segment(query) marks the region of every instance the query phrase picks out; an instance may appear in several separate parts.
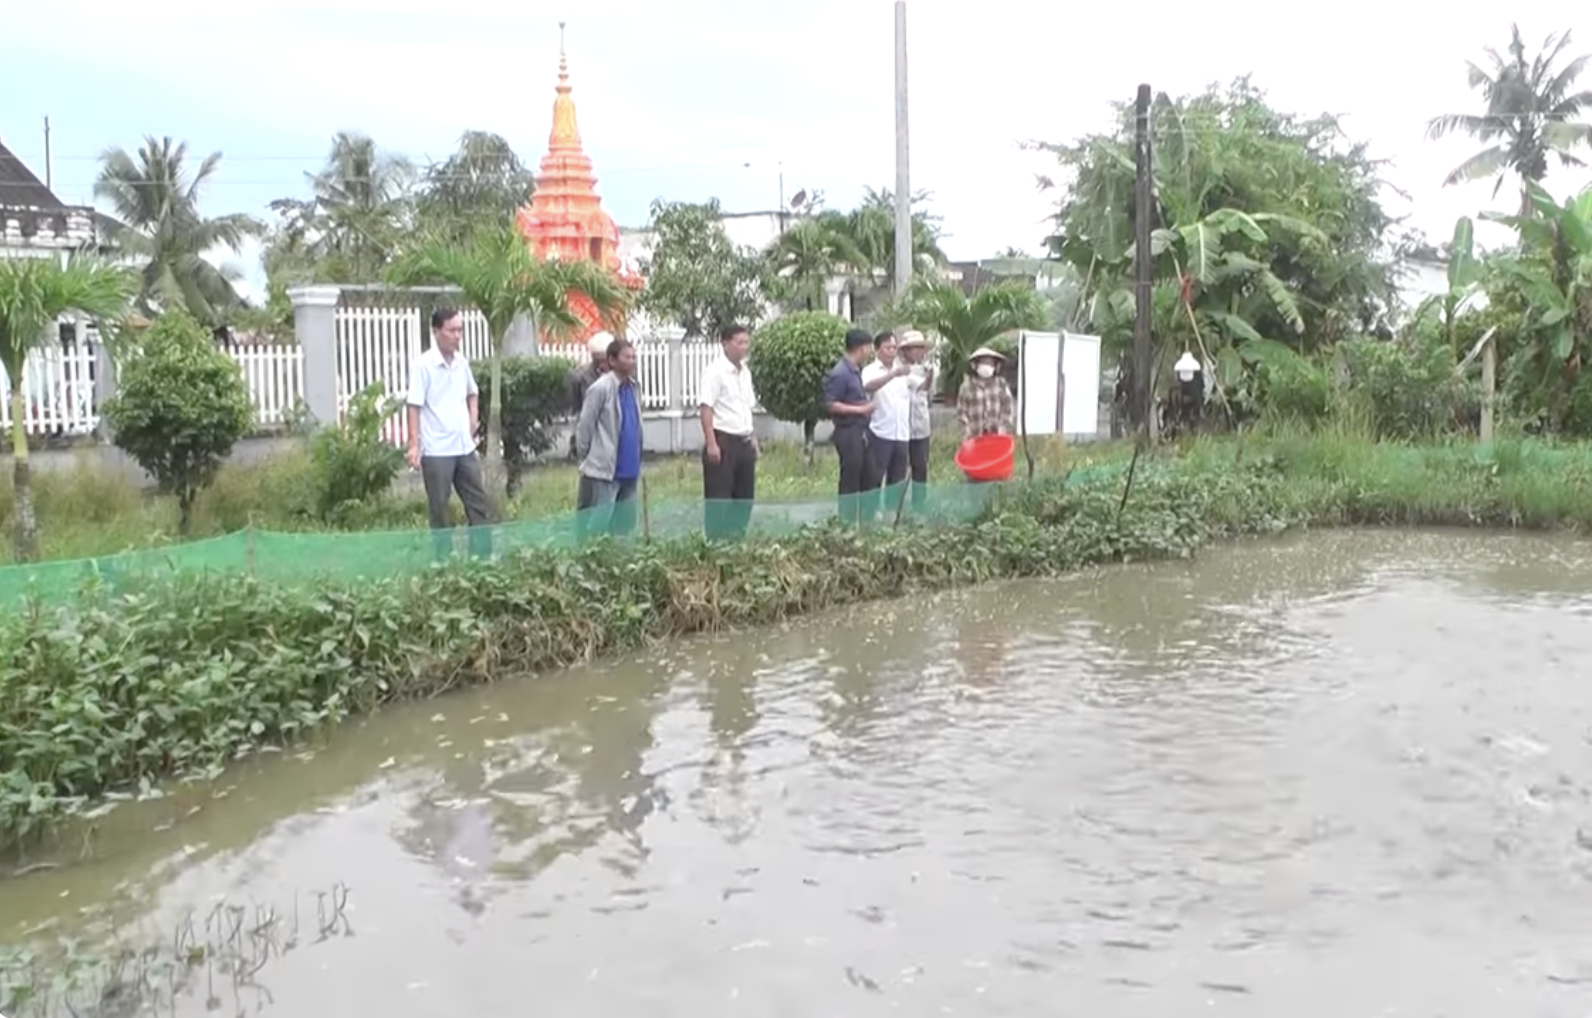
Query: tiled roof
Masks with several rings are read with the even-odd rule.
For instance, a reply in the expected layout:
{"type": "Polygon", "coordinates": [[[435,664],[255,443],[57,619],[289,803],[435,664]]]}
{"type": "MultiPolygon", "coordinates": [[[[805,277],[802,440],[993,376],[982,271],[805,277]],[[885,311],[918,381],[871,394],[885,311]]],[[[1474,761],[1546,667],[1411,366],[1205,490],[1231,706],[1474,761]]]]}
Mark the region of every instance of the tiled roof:
{"type": "Polygon", "coordinates": [[[21,160],[2,144],[0,144],[0,206],[16,208],[65,209],[65,204],[53,194],[21,160]]]}

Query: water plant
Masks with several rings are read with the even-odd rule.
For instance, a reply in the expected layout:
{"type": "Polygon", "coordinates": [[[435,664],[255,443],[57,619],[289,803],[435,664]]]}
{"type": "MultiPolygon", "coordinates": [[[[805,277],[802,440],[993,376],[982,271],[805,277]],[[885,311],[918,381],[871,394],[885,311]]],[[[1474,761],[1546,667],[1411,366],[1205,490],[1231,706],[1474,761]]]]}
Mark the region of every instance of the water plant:
{"type": "Polygon", "coordinates": [[[165,937],[150,940],[117,929],[108,920],[90,921],[50,940],[43,929],[31,931],[25,947],[0,948],[0,1012],[12,1018],[106,1018],[138,1014],[176,1014],[179,1000],[202,994],[206,1010],[244,1015],[271,1001],[271,994],[258,977],[267,964],[300,948],[354,933],[347,915],[350,889],[341,882],[313,895],[313,914],[299,895],[285,913],[270,906],[217,901],[206,912],[188,911],[165,937]]]}

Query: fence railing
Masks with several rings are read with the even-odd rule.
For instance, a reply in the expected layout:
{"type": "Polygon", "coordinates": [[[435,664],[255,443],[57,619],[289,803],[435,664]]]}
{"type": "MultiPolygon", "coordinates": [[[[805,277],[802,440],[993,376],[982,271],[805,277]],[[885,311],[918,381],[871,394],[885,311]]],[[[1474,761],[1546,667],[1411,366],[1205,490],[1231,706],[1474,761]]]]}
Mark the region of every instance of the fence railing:
{"type": "Polygon", "coordinates": [[[255,408],[257,425],[266,428],[280,427],[287,422],[289,414],[302,400],[304,388],[304,361],[301,349],[295,344],[252,344],[232,348],[228,352],[238,362],[255,408]]]}
{"type": "MultiPolygon", "coordinates": [[[[21,387],[24,400],[24,428],[31,435],[73,436],[92,433],[100,423],[95,387],[98,355],[94,343],[73,341],[69,343],[49,343],[33,351],[25,362],[21,387]]],[[[0,368],[0,424],[9,429],[13,422],[11,407],[13,381],[0,368]]]]}
{"type": "MultiPolygon", "coordinates": [[[[311,287],[296,292],[295,324],[298,342],[277,343],[241,341],[224,346],[243,374],[260,428],[273,429],[286,424],[297,407],[303,406],[318,420],[341,419],[352,397],[375,382],[397,398],[407,393],[411,364],[429,342],[424,302],[402,291],[386,291],[378,302],[365,295],[350,301],[339,287],[311,287]]],[[[30,435],[66,437],[93,435],[100,426],[100,403],[115,392],[115,371],[91,326],[77,329],[77,338],[46,344],[29,355],[22,379],[25,428],[30,435]]],[[[719,353],[718,343],[705,339],[686,339],[679,329],[660,329],[647,325],[641,335],[631,331],[637,354],[637,381],[644,413],[653,415],[692,412],[702,373],[719,353]]],[[[477,311],[465,310],[463,352],[474,363],[484,365],[491,355],[491,340],[484,317],[477,311]]],[[[537,353],[582,363],[588,355],[584,342],[539,343],[537,353]]],[[[389,440],[401,444],[407,439],[405,413],[395,413],[383,430],[389,440]]],[[[0,369],[0,424],[9,428],[11,382],[0,369]]]]}
{"type": "MultiPolygon", "coordinates": [[[[351,397],[378,382],[388,393],[401,397],[407,390],[411,364],[428,344],[426,312],[421,303],[396,303],[403,295],[388,293],[386,303],[335,303],[331,317],[337,376],[337,413],[345,413],[351,397]]],[[[657,330],[648,335],[632,335],[637,355],[637,381],[643,412],[655,413],[692,408],[702,371],[720,351],[717,342],[685,339],[681,330],[657,330]]],[[[462,352],[474,365],[484,365],[491,355],[491,338],[481,313],[464,309],[462,352]]],[[[588,357],[585,343],[558,342],[537,344],[538,355],[562,357],[578,364],[588,357]]],[[[401,445],[408,438],[406,414],[399,412],[390,417],[382,432],[390,440],[401,445]]],[[[315,346],[314,338],[301,334],[300,345],[307,350],[315,346]]],[[[484,370],[478,368],[478,380],[485,385],[484,370]]]]}

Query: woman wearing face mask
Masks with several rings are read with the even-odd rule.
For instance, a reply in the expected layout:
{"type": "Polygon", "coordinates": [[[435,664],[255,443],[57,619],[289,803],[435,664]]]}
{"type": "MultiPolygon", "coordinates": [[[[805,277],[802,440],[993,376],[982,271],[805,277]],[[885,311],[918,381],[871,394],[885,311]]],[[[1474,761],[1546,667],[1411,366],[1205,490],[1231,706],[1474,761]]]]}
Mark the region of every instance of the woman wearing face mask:
{"type": "Polygon", "coordinates": [[[1000,353],[982,346],[972,354],[969,360],[971,370],[959,389],[957,407],[964,441],[988,434],[1011,434],[1015,426],[1015,408],[1013,394],[999,371],[1005,359],[1000,353]]]}

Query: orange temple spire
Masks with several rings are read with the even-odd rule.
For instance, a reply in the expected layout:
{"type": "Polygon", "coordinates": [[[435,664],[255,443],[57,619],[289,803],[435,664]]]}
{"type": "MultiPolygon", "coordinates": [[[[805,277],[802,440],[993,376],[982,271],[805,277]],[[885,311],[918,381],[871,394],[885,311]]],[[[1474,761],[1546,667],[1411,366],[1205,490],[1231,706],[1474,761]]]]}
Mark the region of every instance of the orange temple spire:
{"type": "MultiPolygon", "coordinates": [[[[593,162],[584,152],[563,42],[564,23],[560,23],[560,51],[548,149],[541,161],[530,203],[517,211],[515,224],[535,255],[548,259],[590,261],[619,274],[619,230],[605,210],[597,193],[593,162]]],[[[587,324],[582,339],[604,327],[589,299],[580,294],[570,294],[572,309],[587,324]]],[[[622,275],[622,280],[633,287],[641,280],[622,275]]]]}

